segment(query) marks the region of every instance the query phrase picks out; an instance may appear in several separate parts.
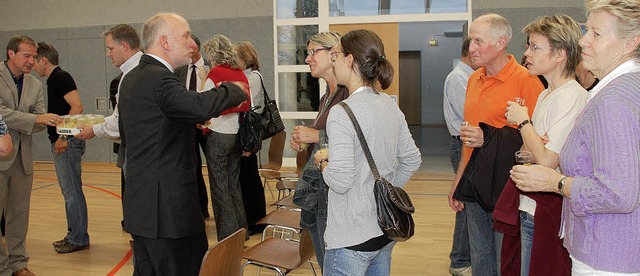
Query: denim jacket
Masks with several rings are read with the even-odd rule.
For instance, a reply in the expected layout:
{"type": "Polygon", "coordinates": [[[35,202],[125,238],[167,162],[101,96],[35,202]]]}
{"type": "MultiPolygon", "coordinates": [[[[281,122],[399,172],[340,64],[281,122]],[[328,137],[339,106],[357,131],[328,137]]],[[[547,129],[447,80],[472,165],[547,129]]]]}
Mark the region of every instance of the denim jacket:
{"type": "MultiPolygon", "coordinates": [[[[318,151],[319,147],[315,146],[311,155],[307,162],[297,183],[294,195],[293,202],[302,209],[300,225],[302,228],[309,229],[313,228],[316,224],[316,218],[318,217],[326,219],[327,213],[327,196],[328,190],[322,178],[322,172],[315,166],[314,154],[318,151]]],[[[319,132],[319,143],[316,144],[328,143],[328,141],[325,130],[321,129],[319,132]]]]}

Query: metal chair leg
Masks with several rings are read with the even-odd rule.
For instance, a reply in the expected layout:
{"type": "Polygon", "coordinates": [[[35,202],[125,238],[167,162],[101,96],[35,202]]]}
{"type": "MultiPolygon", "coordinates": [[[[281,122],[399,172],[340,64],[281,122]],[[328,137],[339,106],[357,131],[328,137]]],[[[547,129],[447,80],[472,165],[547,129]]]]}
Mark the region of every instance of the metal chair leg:
{"type": "Polygon", "coordinates": [[[276,198],[274,194],[266,177],[264,177],[263,183],[263,187],[269,191],[273,199],[275,199],[276,198]]]}

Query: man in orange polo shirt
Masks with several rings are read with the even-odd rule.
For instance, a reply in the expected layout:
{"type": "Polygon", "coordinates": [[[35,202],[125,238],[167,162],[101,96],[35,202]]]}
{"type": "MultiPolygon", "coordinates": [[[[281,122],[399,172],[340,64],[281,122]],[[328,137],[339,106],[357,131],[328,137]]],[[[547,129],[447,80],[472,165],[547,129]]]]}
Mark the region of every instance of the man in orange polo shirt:
{"type": "Polygon", "coordinates": [[[519,65],[513,56],[506,53],[507,47],[512,35],[512,30],[507,20],[502,16],[495,14],[488,14],[479,17],[471,23],[469,30],[469,35],[472,39],[469,51],[473,64],[482,67],[470,76],[467,88],[464,110],[464,119],[470,124],[461,128],[461,139],[464,143],[463,156],[459,166],[449,194],[449,205],[455,211],[466,209],[469,237],[472,269],[474,275],[499,275],[499,256],[502,239],[502,234],[492,231],[491,213],[487,212],[476,202],[462,202],[452,197],[466,165],[474,148],[482,146],[484,142],[482,130],[477,126],[480,121],[497,128],[506,126],[517,127],[506,122],[505,109],[508,101],[514,101],[515,97],[524,98],[531,116],[539,95],[544,88],[536,76],[530,75],[527,69],[519,65]]]}

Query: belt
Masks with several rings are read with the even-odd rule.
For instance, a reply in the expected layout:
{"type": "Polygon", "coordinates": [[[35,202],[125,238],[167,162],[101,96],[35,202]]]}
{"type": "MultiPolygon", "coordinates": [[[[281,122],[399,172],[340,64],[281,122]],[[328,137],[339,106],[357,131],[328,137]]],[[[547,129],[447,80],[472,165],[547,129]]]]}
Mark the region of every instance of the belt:
{"type": "Polygon", "coordinates": [[[460,140],[460,136],[451,136],[453,139],[460,140]]]}

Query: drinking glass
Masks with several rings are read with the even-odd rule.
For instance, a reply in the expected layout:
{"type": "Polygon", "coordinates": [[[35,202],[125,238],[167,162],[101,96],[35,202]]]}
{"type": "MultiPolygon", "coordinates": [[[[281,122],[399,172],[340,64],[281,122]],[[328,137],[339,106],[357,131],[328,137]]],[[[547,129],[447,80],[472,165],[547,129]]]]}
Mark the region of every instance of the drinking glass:
{"type": "MultiPolygon", "coordinates": [[[[303,151],[307,149],[308,147],[308,143],[304,142],[299,142],[299,147],[300,151],[303,151]]],[[[304,120],[303,119],[299,119],[299,125],[302,126],[306,126],[306,124],[304,120]]]]}
{"type": "Polygon", "coordinates": [[[515,153],[516,163],[520,165],[525,165],[527,166],[533,164],[533,157],[531,152],[522,150],[520,151],[518,151],[515,153]]]}

